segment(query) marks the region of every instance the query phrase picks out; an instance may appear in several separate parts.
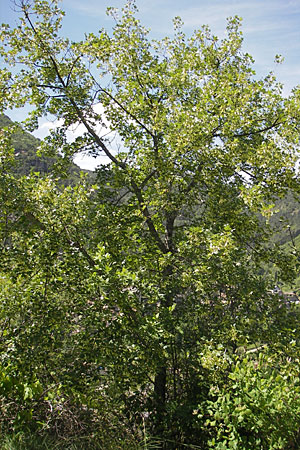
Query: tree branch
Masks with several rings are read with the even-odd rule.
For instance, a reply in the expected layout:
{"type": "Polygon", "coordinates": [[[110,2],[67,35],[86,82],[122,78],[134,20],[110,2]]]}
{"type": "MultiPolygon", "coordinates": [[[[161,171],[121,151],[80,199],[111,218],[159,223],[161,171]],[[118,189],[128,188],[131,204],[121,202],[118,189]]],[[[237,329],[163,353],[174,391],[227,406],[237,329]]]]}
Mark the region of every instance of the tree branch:
{"type": "Polygon", "coordinates": [[[132,189],[138,200],[140,208],[141,211],[146,220],[147,225],[151,234],[160,250],[165,254],[169,252],[168,248],[161,239],[154,225],[148,208],[147,205],[145,205],[141,190],[134,181],[135,180],[131,180],[131,183],[132,189]]]}
{"type": "Polygon", "coordinates": [[[242,137],[248,137],[252,135],[260,134],[264,132],[268,131],[284,123],[279,121],[279,118],[276,118],[275,122],[270,125],[266,127],[255,131],[251,131],[242,133],[237,133],[232,136],[237,138],[242,137]]]}
{"type": "Polygon", "coordinates": [[[99,90],[103,92],[106,95],[115,103],[132,119],[141,126],[141,128],[145,130],[153,139],[155,138],[155,134],[151,132],[147,126],[143,124],[140,120],[123,105],[110,93],[105,89],[99,85],[91,74],[92,77],[94,82],[98,86],[99,90]]]}

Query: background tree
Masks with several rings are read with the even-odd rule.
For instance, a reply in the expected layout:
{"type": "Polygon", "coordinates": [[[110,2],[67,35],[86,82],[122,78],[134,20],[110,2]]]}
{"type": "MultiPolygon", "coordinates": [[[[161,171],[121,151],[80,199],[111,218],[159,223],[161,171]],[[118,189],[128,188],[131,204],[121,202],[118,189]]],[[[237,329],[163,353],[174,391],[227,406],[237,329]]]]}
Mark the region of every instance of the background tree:
{"type": "MultiPolygon", "coordinates": [[[[4,239],[2,249],[7,259],[2,271],[12,280],[30,280],[30,289],[22,304],[33,319],[35,310],[41,320],[34,320],[34,330],[26,325],[26,334],[16,333],[22,343],[19,354],[26,369],[32,364],[32,352],[23,358],[27,340],[37,342],[34,371],[40,378],[42,366],[47,380],[58,370],[56,361],[65,368],[58,377],[63,386],[71,385],[78,394],[86,391],[89,376],[94,380],[89,391],[95,403],[99,386],[104,398],[112,398],[136,425],[146,415],[150,429],[165,442],[167,448],[177,448],[182,443],[210,446],[220,437],[216,424],[206,418],[218,413],[209,409],[210,402],[226,389],[233,375],[238,352],[259,348],[296,363],[297,351],[290,351],[288,345],[299,338],[295,327],[298,316],[287,311],[279,297],[269,293],[275,282],[265,268],[271,262],[276,265],[283,280],[292,280],[298,267],[297,254],[286,255],[269,245],[269,227],[258,215],[269,217],[275,199],[290,190],[300,192],[295,166],[299,137],[299,90],[295,89],[289,98],[283,98],[281,86],[270,73],[263,79],[256,79],[251,56],[243,52],[239,18],[228,20],[227,36],[221,41],[205,26],[188,38],[183,34],[181,19],[174,19],[174,37],[153,42],[135,16],[135,3],[126,4],[120,16],[111,8],[115,23],[112,34],[101,29],[99,35],[89,34],[83,42],[75,43],[59,36],[63,13],[56,2],[22,1],[19,6],[21,15],[20,26],[13,29],[2,26],[2,54],[11,68],[22,64],[22,70],[3,69],[2,107],[21,107],[29,101],[33,108],[25,124],[30,131],[37,127],[39,118],[49,114],[64,121],[41,145],[41,151],[68,162],[77,151],[106,155],[112,161],[108,168],[99,170],[97,185],[91,189],[83,186],[58,190],[52,180],[25,178],[18,183],[22,199],[7,216],[12,223],[9,243],[4,239]],[[71,144],[65,134],[70,125],[84,124],[85,133],[71,144]],[[118,149],[105,128],[108,120],[111,131],[116,132],[120,143],[118,149]],[[206,361],[219,354],[220,366],[206,361]],[[99,366],[104,369],[106,379],[96,370],[99,366]],[[53,344],[53,356],[44,353],[53,344]],[[7,272],[9,265],[14,268],[10,276],[7,272]]],[[[241,414],[235,436],[243,436],[235,448],[253,448],[253,441],[247,437],[253,425],[241,414]]],[[[286,445],[299,429],[296,422],[286,435],[282,432],[274,445],[286,445]]],[[[262,421],[258,434],[265,429],[262,421]]]]}

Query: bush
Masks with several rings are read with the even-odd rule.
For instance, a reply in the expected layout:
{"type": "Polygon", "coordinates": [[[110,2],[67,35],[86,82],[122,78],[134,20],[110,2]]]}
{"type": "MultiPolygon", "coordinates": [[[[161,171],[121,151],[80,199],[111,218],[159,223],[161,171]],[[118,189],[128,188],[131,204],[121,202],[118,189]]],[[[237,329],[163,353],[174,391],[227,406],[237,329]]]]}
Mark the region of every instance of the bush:
{"type": "Polygon", "coordinates": [[[238,358],[233,362],[225,384],[215,383],[210,390],[210,398],[206,405],[206,416],[200,413],[199,417],[201,420],[206,419],[205,424],[211,435],[209,447],[218,450],[249,450],[258,449],[262,450],[289,449],[295,448],[297,438],[300,428],[300,385],[297,370],[297,361],[283,360],[260,353],[256,360],[250,353],[243,358],[238,358]]]}

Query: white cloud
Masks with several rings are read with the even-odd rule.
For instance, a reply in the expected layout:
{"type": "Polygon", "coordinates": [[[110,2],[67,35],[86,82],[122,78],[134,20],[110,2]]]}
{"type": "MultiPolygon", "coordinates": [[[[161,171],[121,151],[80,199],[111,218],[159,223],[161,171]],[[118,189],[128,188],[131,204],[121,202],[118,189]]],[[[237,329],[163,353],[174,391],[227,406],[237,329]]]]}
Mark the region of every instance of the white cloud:
{"type": "MultiPolygon", "coordinates": [[[[110,161],[108,157],[104,155],[100,155],[96,157],[90,156],[83,153],[74,156],[74,162],[78,165],[83,169],[94,170],[98,166],[102,164],[108,164],[110,161]]],[[[63,119],[55,119],[57,120],[47,121],[43,122],[39,127],[33,134],[40,139],[44,139],[45,137],[50,135],[50,131],[55,129],[62,125],[63,125],[63,119]]],[[[87,131],[84,125],[80,123],[77,123],[68,128],[66,135],[68,142],[74,142],[76,138],[83,135],[87,131]]],[[[105,126],[100,125],[95,129],[96,133],[100,136],[106,135],[110,132],[108,120],[103,119],[105,126]]],[[[98,104],[93,107],[95,112],[103,117],[104,113],[102,105],[98,104]]],[[[116,152],[111,151],[114,155],[116,152]]]]}
{"type": "Polygon", "coordinates": [[[193,7],[181,9],[181,16],[187,27],[196,26],[200,26],[203,24],[207,24],[212,25],[220,22],[230,16],[237,15],[253,20],[254,20],[253,25],[258,22],[260,18],[266,18],[266,21],[271,28],[276,28],[280,22],[280,28],[284,22],[286,22],[287,18],[283,17],[283,13],[288,14],[294,14],[300,11],[300,1],[296,2],[290,3],[279,0],[275,1],[267,0],[261,1],[263,0],[241,1],[232,0],[228,1],[202,2],[201,7],[193,7]],[[276,15],[278,19],[275,23],[273,19],[276,15]]]}
{"type": "Polygon", "coordinates": [[[97,167],[101,165],[105,165],[110,163],[110,161],[108,157],[104,155],[99,156],[95,158],[90,156],[79,154],[74,157],[74,163],[78,165],[81,169],[92,170],[92,171],[96,169],[97,167]]]}

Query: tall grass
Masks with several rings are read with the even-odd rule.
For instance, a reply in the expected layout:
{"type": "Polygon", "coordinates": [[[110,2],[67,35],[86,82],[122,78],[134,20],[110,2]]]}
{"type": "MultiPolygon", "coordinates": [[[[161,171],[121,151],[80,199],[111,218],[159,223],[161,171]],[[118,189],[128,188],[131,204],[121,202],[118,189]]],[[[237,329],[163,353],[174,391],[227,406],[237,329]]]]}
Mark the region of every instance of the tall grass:
{"type": "Polygon", "coordinates": [[[150,438],[145,439],[141,442],[137,442],[134,438],[129,437],[122,441],[117,438],[111,442],[111,436],[109,442],[104,436],[90,436],[75,438],[74,437],[65,439],[61,437],[56,437],[48,435],[30,434],[20,432],[15,434],[5,435],[0,438],[0,449],[3,450],[157,450],[162,449],[161,443],[158,440],[150,438]]]}

